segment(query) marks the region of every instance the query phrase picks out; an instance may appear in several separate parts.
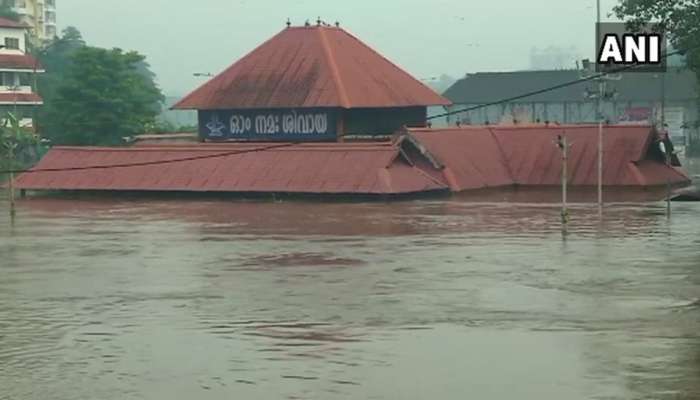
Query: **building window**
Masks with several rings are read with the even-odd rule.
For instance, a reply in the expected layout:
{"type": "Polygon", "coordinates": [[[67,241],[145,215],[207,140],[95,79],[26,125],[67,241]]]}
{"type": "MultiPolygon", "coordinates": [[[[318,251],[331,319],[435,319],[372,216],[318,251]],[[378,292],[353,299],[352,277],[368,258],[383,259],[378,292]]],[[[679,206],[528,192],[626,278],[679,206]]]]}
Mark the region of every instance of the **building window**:
{"type": "Polygon", "coordinates": [[[15,7],[18,8],[26,8],[26,0],[15,0],[15,7]]]}
{"type": "Polygon", "coordinates": [[[54,38],[56,35],[56,27],[54,26],[46,26],[45,29],[45,34],[47,38],[54,38]]]}
{"type": "Polygon", "coordinates": [[[19,86],[17,84],[16,77],[15,73],[11,72],[3,72],[1,73],[0,74],[0,79],[2,86],[11,87],[19,86]]]}
{"type": "Polygon", "coordinates": [[[55,12],[50,11],[46,11],[45,16],[46,16],[45,19],[47,23],[55,23],[56,21],[56,16],[55,12]]]}
{"type": "Polygon", "coordinates": [[[55,0],[46,0],[45,3],[48,7],[55,7],[55,0]]]}
{"type": "Polygon", "coordinates": [[[5,43],[4,45],[6,49],[11,49],[16,50],[20,49],[20,42],[18,38],[14,38],[6,37],[5,39],[5,43]]]}
{"type": "Polygon", "coordinates": [[[33,80],[33,75],[30,73],[18,73],[19,79],[19,86],[32,86],[33,80]]]}

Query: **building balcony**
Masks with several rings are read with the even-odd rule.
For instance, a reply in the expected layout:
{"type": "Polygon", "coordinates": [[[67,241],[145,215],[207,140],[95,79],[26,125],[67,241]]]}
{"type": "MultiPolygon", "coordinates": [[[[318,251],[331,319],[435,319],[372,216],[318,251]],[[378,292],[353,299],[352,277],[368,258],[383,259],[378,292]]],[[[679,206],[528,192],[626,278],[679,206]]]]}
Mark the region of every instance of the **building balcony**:
{"type": "Polygon", "coordinates": [[[31,94],[32,92],[32,87],[30,86],[10,86],[0,85],[0,93],[5,94],[9,94],[7,93],[13,94],[15,93],[20,94],[31,94]]]}
{"type": "Polygon", "coordinates": [[[43,67],[38,59],[30,55],[22,53],[17,50],[2,50],[0,53],[0,71],[32,72],[43,72],[43,67]]]}
{"type": "Polygon", "coordinates": [[[43,105],[43,100],[40,96],[35,93],[30,92],[26,93],[17,91],[12,91],[8,92],[0,92],[0,105],[43,105]]]}

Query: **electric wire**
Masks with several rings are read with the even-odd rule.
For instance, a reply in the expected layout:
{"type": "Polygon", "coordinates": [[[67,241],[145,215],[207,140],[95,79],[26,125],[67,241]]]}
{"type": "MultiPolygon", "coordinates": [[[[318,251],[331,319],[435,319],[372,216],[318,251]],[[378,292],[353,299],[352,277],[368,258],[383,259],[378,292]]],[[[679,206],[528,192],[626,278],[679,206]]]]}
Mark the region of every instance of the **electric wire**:
{"type": "MultiPolygon", "coordinates": [[[[0,174],[17,174],[51,172],[61,172],[106,169],[160,165],[224,157],[249,153],[263,152],[283,148],[288,148],[302,144],[300,142],[290,142],[279,145],[212,154],[197,156],[147,162],[84,166],[80,167],[52,168],[13,170],[0,170],[0,174]]],[[[586,77],[518,95],[492,102],[476,105],[468,108],[440,114],[428,117],[428,121],[435,119],[497,105],[508,103],[525,98],[552,91],[603,78],[605,76],[622,72],[644,66],[643,64],[632,64],[600,72],[586,77]]],[[[666,59],[674,55],[684,54],[693,49],[700,48],[700,45],[693,48],[666,53],[661,56],[661,59],[666,59]]]]}

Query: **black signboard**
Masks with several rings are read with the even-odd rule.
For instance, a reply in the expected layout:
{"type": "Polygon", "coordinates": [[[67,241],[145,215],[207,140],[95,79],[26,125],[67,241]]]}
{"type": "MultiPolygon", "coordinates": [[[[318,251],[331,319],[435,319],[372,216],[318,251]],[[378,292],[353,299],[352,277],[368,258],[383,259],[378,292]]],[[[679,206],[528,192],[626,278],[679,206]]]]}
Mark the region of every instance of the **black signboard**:
{"type": "Polygon", "coordinates": [[[202,138],[213,140],[227,140],[234,139],[295,141],[299,140],[310,141],[326,141],[336,139],[337,117],[334,111],[326,109],[270,109],[266,110],[199,110],[199,131],[202,138]]]}

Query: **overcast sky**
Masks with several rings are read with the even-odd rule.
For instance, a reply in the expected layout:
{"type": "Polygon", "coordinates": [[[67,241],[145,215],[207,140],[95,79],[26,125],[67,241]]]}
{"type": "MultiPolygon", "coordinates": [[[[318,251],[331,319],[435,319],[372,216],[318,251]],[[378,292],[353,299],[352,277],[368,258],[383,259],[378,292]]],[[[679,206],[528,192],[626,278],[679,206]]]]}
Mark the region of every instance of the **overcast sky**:
{"type": "MultiPolygon", "coordinates": [[[[105,1],[88,0],[57,0],[59,29],[72,25],[80,30],[90,45],[136,50],[146,55],[165,93],[169,95],[184,95],[204,81],[193,76],[194,72],[217,73],[282,29],[288,16],[297,25],[320,16],[329,23],[340,21],[343,27],[418,78],[424,79],[444,73],[459,77],[468,72],[487,71],[503,71],[529,68],[531,48],[552,46],[575,47],[582,54],[590,56],[594,51],[595,0],[353,0],[349,1],[317,0],[138,0],[105,1]]],[[[604,19],[618,1],[602,0],[604,19]]]]}

